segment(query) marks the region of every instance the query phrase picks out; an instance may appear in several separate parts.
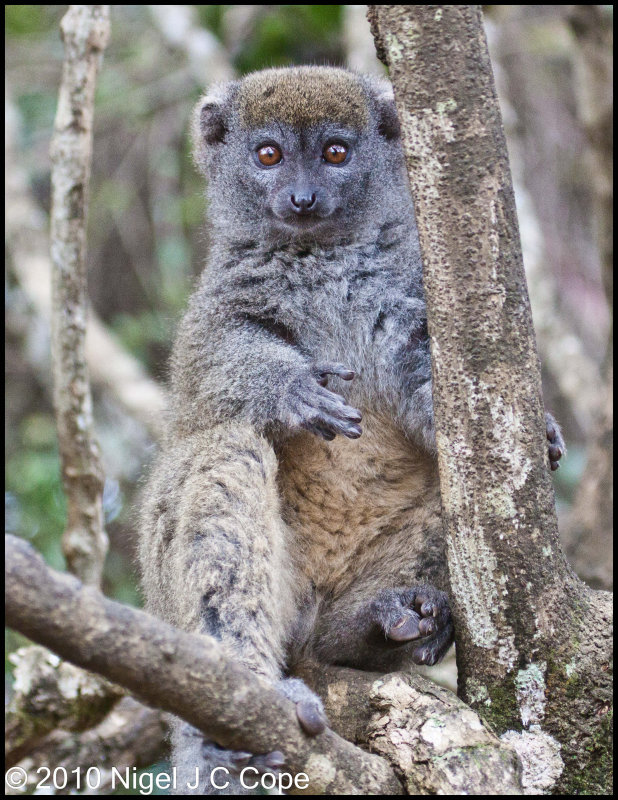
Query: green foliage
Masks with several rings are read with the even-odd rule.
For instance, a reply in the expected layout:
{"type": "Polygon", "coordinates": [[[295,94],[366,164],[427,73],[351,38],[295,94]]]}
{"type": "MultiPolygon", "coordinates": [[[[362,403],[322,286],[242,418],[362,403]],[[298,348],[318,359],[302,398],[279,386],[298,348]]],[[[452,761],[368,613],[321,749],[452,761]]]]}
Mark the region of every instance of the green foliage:
{"type": "Polygon", "coordinates": [[[297,63],[326,63],[341,62],[343,58],[341,47],[341,5],[280,5],[265,7],[258,20],[249,42],[236,54],[235,63],[241,73],[272,66],[284,66],[297,63]]]}
{"type": "Polygon", "coordinates": [[[60,7],[36,5],[7,5],[5,8],[5,35],[15,37],[43,33],[49,30],[50,25],[57,16],[57,11],[54,13],[54,8],[58,9],[60,7]]]}
{"type": "Polygon", "coordinates": [[[151,360],[153,344],[167,345],[171,339],[174,320],[155,311],[146,311],[136,315],[124,314],[118,314],[113,317],[111,327],[118,336],[125,347],[142,362],[148,365],[151,360]]]}
{"type": "Polygon", "coordinates": [[[61,483],[59,460],[54,422],[47,414],[37,413],[23,419],[19,429],[20,448],[8,456],[6,463],[6,492],[5,496],[6,518],[5,529],[9,532],[30,540],[43,554],[49,565],[60,570],[65,568],[60,542],[66,516],[66,502],[61,483]]]}

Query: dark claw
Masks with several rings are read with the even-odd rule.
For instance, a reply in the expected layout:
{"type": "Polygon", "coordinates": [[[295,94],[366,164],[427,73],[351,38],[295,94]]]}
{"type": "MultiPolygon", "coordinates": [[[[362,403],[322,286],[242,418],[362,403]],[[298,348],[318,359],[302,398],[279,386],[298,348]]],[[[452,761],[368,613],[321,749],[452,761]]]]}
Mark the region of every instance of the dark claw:
{"type": "Polygon", "coordinates": [[[548,425],[546,431],[547,439],[551,442],[555,441],[556,435],[556,431],[552,424],[548,425]]]}
{"type": "Polygon", "coordinates": [[[420,634],[419,625],[419,615],[411,611],[406,611],[402,617],[388,630],[387,635],[392,641],[401,642],[410,641],[419,638],[420,634]]]}
{"type": "Polygon", "coordinates": [[[327,364],[320,368],[318,366],[319,383],[322,379],[326,379],[328,375],[334,375],[346,381],[352,380],[355,376],[355,372],[340,364],[327,364]]]}
{"type": "Polygon", "coordinates": [[[558,462],[551,461],[550,463],[550,467],[551,471],[555,471],[559,469],[560,465],[558,462]]]}
{"type": "Polygon", "coordinates": [[[344,431],[344,435],[348,438],[355,439],[359,438],[362,434],[362,429],[357,425],[352,425],[347,427],[344,431]]]}
{"type": "Polygon", "coordinates": [[[548,449],[550,461],[558,461],[562,456],[562,451],[559,446],[551,445],[548,449]]]}
{"type": "Polygon", "coordinates": [[[301,701],[296,704],[297,717],[301,726],[306,733],[311,736],[315,736],[323,732],[326,727],[326,720],[315,704],[305,701],[301,701]]]}

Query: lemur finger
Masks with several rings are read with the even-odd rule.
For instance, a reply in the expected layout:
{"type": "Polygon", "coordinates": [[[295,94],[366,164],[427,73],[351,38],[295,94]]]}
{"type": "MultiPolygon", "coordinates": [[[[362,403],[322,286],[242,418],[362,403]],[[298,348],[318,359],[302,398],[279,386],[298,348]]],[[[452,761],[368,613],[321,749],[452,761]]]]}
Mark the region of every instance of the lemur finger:
{"type": "Polygon", "coordinates": [[[418,626],[420,634],[423,637],[431,635],[436,632],[437,628],[437,622],[433,617],[429,616],[421,619],[418,626]]]}
{"type": "Polygon", "coordinates": [[[359,410],[348,405],[343,397],[327,389],[319,389],[317,393],[319,400],[316,406],[320,408],[328,411],[334,415],[356,422],[362,421],[362,415],[359,410]]]}
{"type": "Polygon", "coordinates": [[[334,375],[348,381],[352,380],[355,376],[355,372],[341,364],[326,362],[328,363],[316,365],[315,368],[321,381],[329,375],[334,375]]]}
{"type": "Polygon", "coordinates": [[[555,472],[559,467],[558,461],[566,454],[566,446],[561,432],[560,427],[550,412],[545,412],[546,430],[546,436],[549,443],[548,454],[551,470],[555,472]]]}
{"type": "Polygon", "coordinates": [[[242,751],[232,751],[229,755],[230,760],[234,768],[238,769],[240,771],[247,766],[253,757],[253,753],[242,751]]]}
{"type": "Polygon", "coordinates": [[[345,410],[338,409],[338,414],[321,410],[316,411],[316,409],[309,406],[305,406],[305,413],[306,423],[302,426],[308,429],[323,435],[324,430],[337,434],[338,433],[352,439],[359,438],[362,433],[362,428],[354,422],[356,415],[350,417],[345,410]]]}
{"type": "Polygon", "coordinates": [[[279,691],[286,697],[294,702],[299,723],[306,733],[312,736],[318,735],[325,729],[328,723],[320,698],[311,691],[301,679],[287,677],[281,680],[278,685],[279,691]]]}
{"type": "Polygon", "coordinates": [[[554,461],[557,462],[562,456],[562,451],[560,447],[554,445],[550,445],[548,450],[550,461],[554,461]]]}
{"type": "Polygon", "coordinates": [[[328,441],[332,441],[336,437],[336,433],[328,428],[317,423],[307,422],[303,424],[303,427],[310,432],[328,441]]]}
{"type": "Polygon", "coordinates": [[[362,434],[362,429],[359,425],[348,423],[343,420],[338,419],[328,414],[320,414],[319,421],[313,424],[336,434],[340,434],[352,439],[358,439],[362,434]]]}

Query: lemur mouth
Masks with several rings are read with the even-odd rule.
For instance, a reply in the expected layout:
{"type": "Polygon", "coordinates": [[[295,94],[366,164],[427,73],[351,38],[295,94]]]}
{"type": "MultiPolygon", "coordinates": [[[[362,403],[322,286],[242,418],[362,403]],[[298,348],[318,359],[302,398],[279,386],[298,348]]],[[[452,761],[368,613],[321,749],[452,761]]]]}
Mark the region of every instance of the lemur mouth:
{"type": "Polygon", "coordinates": [[[311,213],[297,214],[284,217],[275,216],[275,222],[289,231],[297,230],[301,230],[305,231],[309,229],[324,227],[328,225],[332,221],[333,213],[322,215],[310,212],[311,213]]]}

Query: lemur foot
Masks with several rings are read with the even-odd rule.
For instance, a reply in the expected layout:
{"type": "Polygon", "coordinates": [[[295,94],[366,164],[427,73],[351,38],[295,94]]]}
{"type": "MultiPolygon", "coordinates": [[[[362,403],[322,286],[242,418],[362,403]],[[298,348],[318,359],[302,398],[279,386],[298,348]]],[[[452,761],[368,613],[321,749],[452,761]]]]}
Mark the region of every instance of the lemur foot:
{"type": "Polygon", "coordinates": [[[363,417],[358,410],[347,405],[344,398],[326,388],[329,374],[347,381],[353,380],[355,373],[341,364],[328,362],[314,364],[291,384],[287,400],[289,408],[286,418],[293,427],[301,427],[329,441],[334,439],[338,433],[352,439],[360,438],[362,430],[358,424],[363,417]]]}
{"type": "Polygon", "coordinates": [[[297,718],[304,731],[311,736],[318,735],[324,731],[328,722],[321,699],[309,689],[301,679],[295,678],[284,678],[279,681],[277,688],[285,697],[293,701],[296,705],[297,718]]]}
{"type": "Polygon", "coordinates": [[[411,657],[414,663],[432,666],[442,659],[453,640],[453,627],[447,595],[427,583],[407,589],[384,590],[373,602],[370,608],[378,630],[387,646],[399,646],[418,640],[418,644],[411,649],[411,657]]]}
{"type": "Polygon", "coordinates": [[[273,751],[269,753],[255,755],[249,752],[228,750],[223,748],[211,741],[205,739],[202,745],[202,756],[210,763],[224,768],[232,775],[240,775],[243,769],[250,767],[254,768],[260,775],[269,772],[277,773],[285,764],[284,755],[279,751],[273,751]]]}
{"type": "MultiPolygon", "coordinates": [[[[254,769],[261,775],[269,772],[277,774],[286,765],[285,757],[282,752],[276,751],[260,754],[253,754],[249,752],[228,750],[219,746],[212,741],[204,740],[202,744],[202,755],[209,763],[226,768],[229,775],[240,775],[242,771],[248,767],[254,769]]],[[[302,680],[295,678],[283,678],[277,684],[277,689],[287,698],[295,702],[298,721],[305,732],[313,737],[324,731],[327,725],[327,719],[321,699],[311,691],[302,680]]],[[[253,771],[251,777],[256,776],[253,771]]]]}
{"type": "Polygon", "coordinates": [[[566,452],[566,446],[559,426],[552,414],[547,411],[545,415],[546,423],[546,434],[548,442],[548,453],[550,464],[550,469],[555,472],[559,467],[559,461],[566,452]]]}

